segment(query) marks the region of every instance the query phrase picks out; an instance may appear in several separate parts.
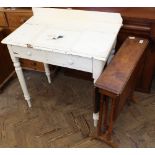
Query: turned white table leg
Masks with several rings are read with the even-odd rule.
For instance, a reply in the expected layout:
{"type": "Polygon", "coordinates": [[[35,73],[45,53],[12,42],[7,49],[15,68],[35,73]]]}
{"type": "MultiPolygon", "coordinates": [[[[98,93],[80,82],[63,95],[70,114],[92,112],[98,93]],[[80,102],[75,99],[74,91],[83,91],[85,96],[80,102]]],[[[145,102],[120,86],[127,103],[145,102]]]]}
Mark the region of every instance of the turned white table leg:
{"type": "Polygon", "coordinates": [[[99,113],[93,113],[94,126],[95,127],[97,127],[98,122],[99,118],[99,113]]]}
{"type": "Polygon", "coordinates": [[[49,66],[48,64],[44,63],[45,73],[47,77],[49,83],[51,83],[50,71],[49,66]]]}
{"type": "Polygon", "coordinates": [[[16,73],[20,83],[22,90],[24,94],[25,99],[27,102],[29,107],[31,107],[30,95],[29,94],[26,83],[24,77],[22,69],[20,65],[19,58],[16,58],[16,56],[13,60],[14,65],[16,73]]]}

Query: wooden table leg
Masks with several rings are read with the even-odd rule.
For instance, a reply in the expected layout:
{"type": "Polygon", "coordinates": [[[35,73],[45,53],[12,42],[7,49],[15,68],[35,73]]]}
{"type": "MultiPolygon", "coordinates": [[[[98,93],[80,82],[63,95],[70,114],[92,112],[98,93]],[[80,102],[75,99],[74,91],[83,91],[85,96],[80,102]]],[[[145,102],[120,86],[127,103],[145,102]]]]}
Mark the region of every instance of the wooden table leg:
{"type": "Polygon", "coordinates": [[[114,99],[112,99],[112,103],[110,104],[111,108],[110,109],[110,114],[108,118],[109,107],[108,109],[109,103],[109,97],[107,96],[102,96],[101,94],[100,102],[100,106],[99,119],[97,133],[98,137],[97,137],[98,139],[103,141],[107,144],[112,147],[117,147],[119,146],[115,143],[113,141],[111,137],[112,133],[114,120],[114,116],[116,100],[114,99]],[[103,125],[102,124],[102,118],[104,114],[104,118],[103,125]]]}
{"type": "Polygon", "coordinates": [[[100,93],[99,93],[97,88],[93,87],[93,94],[94,108],[93,117],[94,123],[94,127],[97,127],[98,122],[99,118],[99,111],[100,107],[99,109],[100,105],[100,93]]]}
{"type": "Polygon", "coordinates": [[[103,97],[101,94],[100,99],[100,105],[99,118],[97,129],[97,134],[99,137],[102,133],[102,124],[103,110],[103,97]]]}
{"type": "Polygon", "coordinates": [[[104,123],[102,124],[104,124],[103,128],[105,129],[103,129],[105,133],[108,128],[108,103],[109,105],[108,101],[109,103],[108,96],[105,96],[104,101],[104,123]]]}
{"type": "Polygon", "coordinates": [[[107,139],[110,140],[111,140],[111,136],[113,128],[114,118],[115,105],[116,101],[115,99],[112,99],[111,107],[110,111],[111,110],[110,112],[109,125],[107,132],[107,139]]]}

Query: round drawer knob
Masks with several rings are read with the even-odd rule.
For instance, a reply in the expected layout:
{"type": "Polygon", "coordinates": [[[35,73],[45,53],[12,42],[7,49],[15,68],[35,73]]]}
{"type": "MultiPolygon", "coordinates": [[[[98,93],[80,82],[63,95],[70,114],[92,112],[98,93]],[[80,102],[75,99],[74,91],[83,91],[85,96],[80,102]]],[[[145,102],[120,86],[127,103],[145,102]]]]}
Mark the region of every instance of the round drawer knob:
{"type": "Polygon", "coordinates": [[[67,62],[71,65],[73,65],[75,63],[71,60],[70,60],[67,62]]]}
{"type": "Polygon", "coordinates": [[[28,56],[31,56],[31,52],[29,50],[27,53],[28,56]]]}

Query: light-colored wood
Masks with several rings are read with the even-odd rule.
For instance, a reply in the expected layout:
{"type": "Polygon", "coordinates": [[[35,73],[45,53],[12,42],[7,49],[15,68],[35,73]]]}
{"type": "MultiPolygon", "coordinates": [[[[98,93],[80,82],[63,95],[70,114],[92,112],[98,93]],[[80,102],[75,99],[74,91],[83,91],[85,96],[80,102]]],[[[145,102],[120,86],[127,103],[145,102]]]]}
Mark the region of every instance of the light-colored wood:
{"type": "Polygon", "coordinates": [[[3,27],[8,26],[5,16],[6,15],[2,12],[0,12],[0,26],[1,26],[3,27]]]}
{"type": "Polygon", "coordinates": [[[13,11],[15,12],[6,12],[6,19],[7,17],[9,27],[18,27],[28,20],[32,15],[32,12],[19,12],[13,11]]]}

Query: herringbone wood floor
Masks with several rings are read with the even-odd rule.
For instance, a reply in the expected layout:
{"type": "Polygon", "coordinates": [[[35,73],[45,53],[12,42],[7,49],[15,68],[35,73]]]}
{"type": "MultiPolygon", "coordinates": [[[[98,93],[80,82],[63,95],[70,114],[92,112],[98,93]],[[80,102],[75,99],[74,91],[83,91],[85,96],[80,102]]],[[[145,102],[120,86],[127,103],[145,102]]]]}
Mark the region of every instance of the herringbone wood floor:
{"type": "MultiPolygon", "coordinates": [[[[33,108],[31,109],[27,108],[27,105],[23,97],[21,89],[17,78],[13,79],[4,90],[2,94],[0,94],[0,147],[109,147],[104,143],[94,139],[91,136],[95,130],[93,126],[92,115],[93,106],[92,101],[92,82],[88,81],[64,76],[63,72],[60,72],[53,80],[52,84],[49,85],[44,74],[31,71],[26,71],[25,73],[29,89],[32,99],[33,108]]],[[[155,147],[155,79],[154,81],[151,94],[144,94],[135,92],[134,96],[137,102],[136,104],[132,104],[129,106],[125,106],[120,116],[115,125],[114,134],[114,139],[118,142],[120,147],[155,147]]]]}

